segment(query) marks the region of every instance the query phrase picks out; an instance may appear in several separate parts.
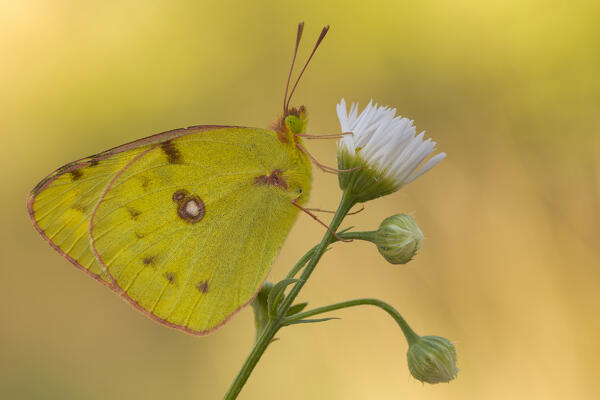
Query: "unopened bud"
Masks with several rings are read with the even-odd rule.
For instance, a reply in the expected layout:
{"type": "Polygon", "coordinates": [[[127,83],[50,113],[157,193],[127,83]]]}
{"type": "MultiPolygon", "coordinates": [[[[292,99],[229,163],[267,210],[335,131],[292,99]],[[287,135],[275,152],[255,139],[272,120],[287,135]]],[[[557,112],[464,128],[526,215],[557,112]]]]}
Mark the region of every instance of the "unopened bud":
{"type": "Polygon", "coordinates": [[[423,238],[423,234],[410,216],[403,214],[398,214],[387,218],[382,222],[379,228],[376,232],[374,241],[379,251],[387,261],[393,264],[404,264],[409,262],[420,248],[423,238]]]}
{"type": "Polygon", "coordinates": [[[456,377],[458,370],[456,366],[456,351],[454,346],[451,342],[444,338],[436,336],[423,336],[411,345],[407,354],[408,366],[411,373],[414,378],[422,382],[433,384],[444,382],[448,382],[456,377]]]}

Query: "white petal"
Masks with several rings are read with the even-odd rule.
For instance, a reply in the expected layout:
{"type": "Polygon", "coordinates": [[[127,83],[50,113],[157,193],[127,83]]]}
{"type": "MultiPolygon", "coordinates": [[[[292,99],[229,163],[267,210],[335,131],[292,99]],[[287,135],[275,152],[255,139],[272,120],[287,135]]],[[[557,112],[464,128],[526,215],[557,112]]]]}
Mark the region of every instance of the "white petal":
{"type": "Polygon", "coordinates": [[[445,153],[441,153],[433,157],[418,169],[419,165],[435,151],[435,142],[430,139],[424,140],[424,131],[416,136],[416,128],[411,120],[396,115],[396,109],[385,106],[380,106],[371,100],[359,115],[358,110],[358,104],[353,102],[348,113],[345,100],[343,98],[336,108],[341,127],[343,132],[353,132],[353,135],[346,135],[340,140],[339,145],[344,147],[350,154],[356,154],[359,148],[361,158],[375,169],[381,172],[382,176],[393,180],[398,187],[405,185],[431,169],[445,157],[445,153]]]}
{"type": "Polygon", "coordinates": [[[446,153],[442,152],[442,153],[437,154],[431,158],[424,164],[420,167],[418,171],[411,177],[407,183],[411,182],[420,176],[424,174],[430,170],[440,162],[446,157],[446,153]]]}

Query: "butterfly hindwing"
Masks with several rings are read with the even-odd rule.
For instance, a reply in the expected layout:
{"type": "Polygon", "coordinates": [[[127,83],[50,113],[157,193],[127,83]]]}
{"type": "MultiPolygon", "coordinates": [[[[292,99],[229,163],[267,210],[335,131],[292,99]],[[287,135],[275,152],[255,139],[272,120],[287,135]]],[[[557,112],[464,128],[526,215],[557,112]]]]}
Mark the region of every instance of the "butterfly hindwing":
{"type": "Polygon", "coordinates": [[[267,176],[274,170],[290,168],[293,162],[270,130],[245,128],[227,128],[182,136],[150,147],[139,153],[113,177],[103,193],[91,219],[91,236],[96,256],[107,269],[117,286],[132,303],[159,321],[194,333],[205,333],[219,326],[238,309],[250,301],[266,277],[272,262],[298,212],[283,189],[257,183],[257,178],[267,176]]]}

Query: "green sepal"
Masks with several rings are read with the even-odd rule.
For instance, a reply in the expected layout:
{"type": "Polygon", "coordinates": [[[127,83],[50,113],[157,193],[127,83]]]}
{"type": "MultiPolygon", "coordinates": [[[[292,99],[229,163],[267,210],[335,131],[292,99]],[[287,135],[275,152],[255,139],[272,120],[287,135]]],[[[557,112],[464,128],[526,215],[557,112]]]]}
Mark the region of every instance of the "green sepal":
{"type": "Polygon", "coordinates": [[[292,284],[300,281],[300,279],[293,279],[289,278],[287,279],[283,279],[273,286],[269,293],[267,301],[268,316],[272,319],[277,318],[277,308],[282,299],[283,293],[286,287],[292,284]]]}
{"type": "Polygon", "coordinates": [[[286,314],[286,316],[290,316],[298,313],[304,310],[308,304],[309,303],[305,302],[303,303],[299,303],[294,305],[289,308],[286,314]]]}
{"type": "Polygon", "coordinates": [[[338,174],[338,180],[341,189],[353,198],[355,203],[362,203],[397,191],[401,187],[398,183],[384,176],[382,172],[368,164],[359,154],[352,154],[343,146],[339,146],[337,157],[339,170],[355,170],[338,174]]]}

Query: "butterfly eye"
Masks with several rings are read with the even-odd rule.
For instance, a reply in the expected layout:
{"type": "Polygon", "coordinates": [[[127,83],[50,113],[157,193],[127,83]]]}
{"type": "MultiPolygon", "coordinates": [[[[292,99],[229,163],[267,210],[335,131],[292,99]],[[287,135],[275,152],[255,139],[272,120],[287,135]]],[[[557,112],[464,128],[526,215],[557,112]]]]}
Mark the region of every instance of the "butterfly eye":
{"type": "Polygon", "coordinates": [[[300,187],[297,189],[297,193],[300,194],[303,192],[302,188],[300,187]]]}
{"type": "Polygon", "coordinates": [[[289,130],[293,133],[297,134],[302,133],[303,128],[301,119],[298,117],[294,115],[287,115],[285,119],[285,123],[289,130]]]}

